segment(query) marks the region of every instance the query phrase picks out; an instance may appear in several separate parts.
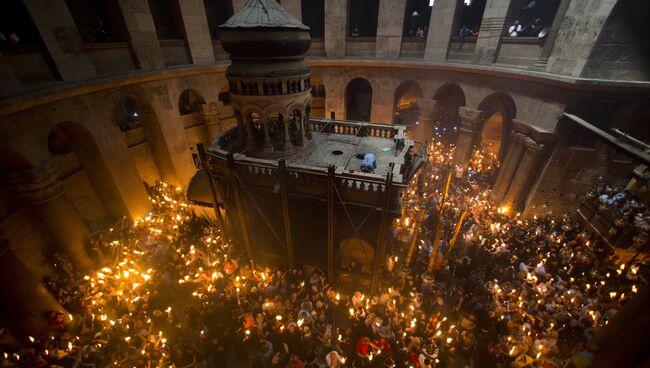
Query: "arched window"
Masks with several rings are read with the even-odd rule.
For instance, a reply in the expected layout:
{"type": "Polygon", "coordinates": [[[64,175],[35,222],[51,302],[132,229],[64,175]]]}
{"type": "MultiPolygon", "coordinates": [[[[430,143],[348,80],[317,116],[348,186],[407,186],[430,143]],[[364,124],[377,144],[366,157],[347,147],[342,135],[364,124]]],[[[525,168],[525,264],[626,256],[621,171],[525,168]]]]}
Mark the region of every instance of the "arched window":
{"type": "Polygon", "coordinates": [[[195,90],[190,89],[182,92],[179,98],[178,107],[180,115],[186,115],[202,111],[205,101],[201,94],[195,90]]]}
{"type": "Polygon", "coordinates": [[[346,109],[346,120],[369,121],[370,117],[372,101],[372,88],[369,82],[362,78],[355,78],[347,85],[345,93],[346,109]]]}

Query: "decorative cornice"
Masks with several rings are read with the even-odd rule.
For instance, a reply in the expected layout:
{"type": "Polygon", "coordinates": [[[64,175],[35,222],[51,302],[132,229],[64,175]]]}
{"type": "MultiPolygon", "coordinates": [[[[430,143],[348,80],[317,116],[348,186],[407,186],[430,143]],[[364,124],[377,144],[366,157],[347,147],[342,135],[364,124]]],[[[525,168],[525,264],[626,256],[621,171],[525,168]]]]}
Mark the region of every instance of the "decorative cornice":
{"type": "MultiPolygon", "coordinates": [[[[459,72],[463,73],[521,80],[564,88],[571,90],[601,92],[629,92],[633,93],[646,92],[650,89],[650,82],[644,81],[602,80],[586,78],[578,78],[536,71],[494,66],[472,65],[457,63],[416,60],[351,59],[341,58],[336,59],[312,58],[306,60],[311,67],[353,67],[376,68],[400,68],[433,71],[459,72]]],[[[0,100],[0,116],[6,115],[56,101],[105,90],[148,82],[207,74],[224,73],[230,61],[222,61],[221,63],[208,66],[194,66],[157,71],[137,72],[82,82],[68,83],[25,93],[20,95],[0,100]]]]}

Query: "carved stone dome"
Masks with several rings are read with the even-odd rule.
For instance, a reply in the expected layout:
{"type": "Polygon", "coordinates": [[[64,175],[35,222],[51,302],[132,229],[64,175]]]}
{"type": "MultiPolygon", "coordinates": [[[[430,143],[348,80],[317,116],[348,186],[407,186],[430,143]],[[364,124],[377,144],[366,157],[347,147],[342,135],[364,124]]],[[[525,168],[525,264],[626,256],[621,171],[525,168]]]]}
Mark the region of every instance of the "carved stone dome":
{"type": "Polygon", "coordinates": [[[224,50],[231,55],[231,59],[246,58],[277,58],[286,59],[303,57],[309,48],[310,44],[309,28],[295,18],[285,10],[274,0],[249,0],[243,8],[220,26],[220,40],[224,50]]]}

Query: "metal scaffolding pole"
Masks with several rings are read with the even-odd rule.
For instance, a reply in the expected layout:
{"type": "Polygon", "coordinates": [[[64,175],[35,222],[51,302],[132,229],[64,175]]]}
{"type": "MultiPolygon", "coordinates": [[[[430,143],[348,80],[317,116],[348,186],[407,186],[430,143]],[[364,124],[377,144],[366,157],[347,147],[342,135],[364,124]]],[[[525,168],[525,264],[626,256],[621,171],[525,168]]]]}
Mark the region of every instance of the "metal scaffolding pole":
{"type": "Polygon", "coordinates": [[[231,180],[230,181],[235,199],[238,214],[238,218],[242,232],[243,239],[247,255],[251,261],[253,258],[248,229],[248,225],[247,225],[240,193],[239,188],[237,181],[234,163],[234,159],[232,154],[228,154],[227,158],[228,162],[228,166],[230,173],[231,180]]]}
{"type": "Polygon", "coordinates": [[[293,244],[292,239],[291,220],[289,210],[288,198],[287,191],[287,176],[286,161],[283,159],[278,161],[279,170],[278,170],[280,186],[280,191],[282,203],[283,211],[283,217],[285,234],[287,255],[288,256],[289,266],[293,268],[294,266],[293,244]]]}

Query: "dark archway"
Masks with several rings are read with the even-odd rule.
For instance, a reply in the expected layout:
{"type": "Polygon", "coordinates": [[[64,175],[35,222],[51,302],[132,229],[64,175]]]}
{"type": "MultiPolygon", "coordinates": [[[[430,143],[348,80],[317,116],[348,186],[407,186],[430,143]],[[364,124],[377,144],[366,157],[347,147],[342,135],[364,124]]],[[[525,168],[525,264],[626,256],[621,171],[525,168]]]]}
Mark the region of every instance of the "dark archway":
{"type": "Polygon", "coordinates": [[[379,0],[350,0],[348,4],[348,10],[349,30],[348,36],[353,37],[376,37],[377,31],[379,8],[379,0]]]}
{"type": "Polygon", "coordinates": [[[484,118],[482,122],[480,137],[477,145],[495,154],[496,158],[501,161],[505,155],[509,133],[512,129],[512,119],[516,117],[516,107],[514,101],[508,94],[501,92],[496,92],[485,98],[479,105],[478,109],[482,111],[484,118]]]}
{"type": "Polygon", "coordinates": [[[418,121],[419,113],[416,102],[418,98],[422,98],[423,96],[421,88],[414,80],[407,80],[398,86],[395,92],[393,108],[393,119],[395,123],[402,124],[409,126],[413,126],[418,121]]]}
{"type": "Polygon", "coordinates": [[[457,28],[453,34],[458,34],[458,30],[462,27],[467,27],[468,29],[477,31],[480,30],[481,25],[484,11],[486,6],[487,0],[463,0],[463,4],[459,21],[457,28]]]}
{"type": "Polygon", "coordinates": [[[191,114],[202,111],[206,102],[202,95],[197,91],[192,89],[188,89],[183,91],[179,97],[178,106],[179,111],[180,115],[186,115],[191,114]]]}
{"type": "Polygon", "coordinates": [[[459,124],[458,108],[466,105],[465,95],[461,88],[456,83],[447,83],[438,89],[432,98],[436,101],[436,108],[437,116],[435,116],[436,119],[441,125],[450,128],[459,124]]]}
{"type": "Polygon", "coordinates": [[[324,4],[325,0],[301,0],[301,8],[302,22],[310,28],[310,36],[313,38],[324,38],[324,31],[325,9],[324,4]]]}
{"type": "Polygon", "coordinates": [[[116,123],[120,129],[132,155],[142,179],[149,184],[154,184],[156,180],[162,179],[174,185],[178,185],[175,170],[163,134],[160,122],[153,108],[144,98],[130,96],[122,99],[115,108],[114,117],[116,123]]]}
{"type": "Polygon", "coordinates": [[[362,78],[356,78],[351,81],[348,84],[345,91],[346,113],[346,120],[369,121],[370,119],[372,100],[372,87],[368,81],[362,78]]]}

